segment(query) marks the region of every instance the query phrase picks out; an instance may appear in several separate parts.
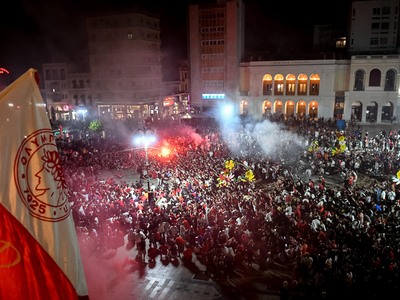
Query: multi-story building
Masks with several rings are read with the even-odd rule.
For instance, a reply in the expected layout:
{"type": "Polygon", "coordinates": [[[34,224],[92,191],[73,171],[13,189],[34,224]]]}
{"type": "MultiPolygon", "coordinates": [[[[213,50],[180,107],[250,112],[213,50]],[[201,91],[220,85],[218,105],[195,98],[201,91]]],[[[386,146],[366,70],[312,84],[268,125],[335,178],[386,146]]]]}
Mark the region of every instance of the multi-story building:
{"type": "Polygon", "coordinates": [[[238,85],[240,78],[239,65],[243,57],[244,51],[244,3],[240,0],[219,0],[214,3],[191,5],[189,7],[189,40],[190,92],[191,105],[195,108],[200,108],[204,110],[214,107],[220,102],[227,101],[235,101],[238,91],[238,85]]]}
{"type": "Polygon", "coordinates": [[[357,1],[352,3],[348,43],[341,30],[320,25],[316,27],[314,46],[316,50],[331,54],[324,57],[302,59],[293,54],[293,59],[279,60],[243,61],[244,6],[240,0],[215,0],[214,4],[189,5],[189,64],[181,68],[179,81],[162,83],[161,76],[160,31],[157,19],[138,14],[96,17],[88,20],[88,29],[90,72],[84,73],[73,72],[64,64],[44,64],[43,69],[45,81],[45,93],[51,119],[82,119],[86,111],[93,111],[103,118],[123,119],[149,116],[153,114],[178,114],[198,109],[206,111],[222,102],[234,103],[238,114],[261,118],[273,115],[286,118],[291,116],[349,120],[385,122],[397,118],[400,105],[399,87],[400,58],[397,37],[397,29],[399,13],[399,0],[357,1]],[[329,32],[331,43],[326,37],[329,32]],[[387,26],[391,29],[385,34],[387,26]],[[348,53],[343,50],[347,45],[348,53]],[[334,51],[330,52],[330,44],[334,51]],[[385,43],[389,39],[393,42],[385,43]]]}
{"type": "Polygon", "coordinates": [[[179,80],[173,81],[164,82],[164,90],[163,95],[165,95],[162,103],[162,107],[159,113],[160,116],[167,117],[171,116],[174,117],[178,117],[182,115],[185,115],[191,111],[191,107],[189,93],[189,67],[185,64],[179,67],[179,80]]]}
{"type": "Polygon", "coordinates": [[[335,110],[335,108],[341,100],[340,96],[347,90],[348,81],[346,79],[346,75],[350,68],[348,60],[332,60],[302,60],[280,61],[254,61],[241,64],[241,95],[237,104],[239,107],[239,114],[244,115],[250,115],[257,118],[268,117],[273,115],[284,118],[291,117],[311,117],[315,118],[323,116],[327,118],[342,117],[343,111],[335,110]]]}
{"type": "MultiPolygon", "coordinates": [[[[240,114],[261,118],[272,114],[286,118],[292,116],[303,116],[315,118],[319,117],[348,120],[353,119],[360,122],[389,122],[398,118],[400,105],[399,90],[400,54],[397,39],[399,11],[399,0],[383,0],[381,1],[358,1],[352,3],[349,52],[352,56],[341,59],[304,60],[298,59],[293,54],[293,60],[271,61],[257,61],[242,62],[241,68],[240,92],[237,97],[236,105],[240,114]]],[[[332,40],[339,49],[347,43],[343,37],[338,37],[332,40]]]]}
{"type": "Polygon", "coordinates": [[[160,93],[162,78],[161,70],[160,31],[159,19],[142,14],[128,14],[124,15],[101,16],[89,18],[87,22],[87,31],[89,47],[89,55],[91,78],[92,101],[97,104],[97,112],[101,118],[123,119],[149,116],[156,103],[160,101],[160,93]]]}
{"type": "Polygon", "coordinates": [[[92,96],[91,81],[91,73],[69,72],[68,76],[69,80],[69,86],[68,84],[72,112],[74,120],[76,117],[80,120],[85,120],[86,116],[87,117],[91,118],[96,115],[97,107],[93,100],[92,96]]]}
{"type": "Polygon", "coordinates": [[[69,72],[67,63],[52,63],[50,64],[43,64],[42,69],[43,74],[44,78],[44,98],[47,104],[50,120],[54,121],[57,120],[64,120],[66,121],[73,120],[73,109],[72,104],[69,93],[69,87],[68,78],[69,72]]]}
{"type": "Polygon", "coordinates": [[[399,47],[399,41],[398,37],[399,31],[399,0],[375,0],[373,1],[353,1],[352,6],[350,20],[351,20],[350,27],[349,48],[350,54],[361,54],[394,53],[398,53],[399,47]]]}

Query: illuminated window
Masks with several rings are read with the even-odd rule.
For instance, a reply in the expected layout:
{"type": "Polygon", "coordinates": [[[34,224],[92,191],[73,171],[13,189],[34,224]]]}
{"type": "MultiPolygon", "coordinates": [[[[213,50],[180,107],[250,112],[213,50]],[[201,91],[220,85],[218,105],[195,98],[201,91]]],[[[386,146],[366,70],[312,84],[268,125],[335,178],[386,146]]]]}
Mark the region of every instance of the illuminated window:
{"type": "Polygon", "coordinates": [[[284,78],[282,74],[276,74],[274,78],[274,94],[277,95],[283,95],[284,87],[284,78]]]}
{"type": "Polygon", "coordinates": [[[310,77],[310,95],[319,95],[320,81],[320,79],[319,75],[315,74],[312,74],[310,77]]]}
{"type": "Polygon", "coordinates": [[[296,79],[295,75],[291,74],[288,74],[286,77],[286,95],[295,95],[295,91],[296,87],[295,83],[296,79]]]}
{"type": "Polygon", "coordinates": [[[306,95],[307,93],[307,84],[305,83],[299,83],[298,94],[301,95],[306,95]]]}
{"type": "Polygon", "coordinates": [[[263,109],[264,113],[264,114],[268,115],[271,114],[272,110],[272,103],[269,101],[264,101],[263,109]]]}
{"type": "Polygon", "coordinates": [[[307,95],[307,86],[308,76],[305,74],[300,74],[298,77],[298,89],[297,94],[300,95],[307,95]]]}
{"type": "Polygon", "coordinates": [[[294,115],[294,102],[292,101],[288,101],[286,104],[286,113],[287,117],[293,117],[294,115]]]}
{"type": "Polygon", "coordinates": [[[338,48],[342,49],[346,47],[346,38],[340,38],[336,40],[336,48],[338,48]]]}
{"type": "Polygon", "coordinates": [[[272,95],[272,76],[268,74],[264,76],[262,84],[263,84],[263,95],[272,95]]]}
{"type": "Polygon", "coordinates": [[[279,100],[275,102],[275,113],[278,114],[282,114],[283,112],[283,105],[282,101],[279,100]]]}

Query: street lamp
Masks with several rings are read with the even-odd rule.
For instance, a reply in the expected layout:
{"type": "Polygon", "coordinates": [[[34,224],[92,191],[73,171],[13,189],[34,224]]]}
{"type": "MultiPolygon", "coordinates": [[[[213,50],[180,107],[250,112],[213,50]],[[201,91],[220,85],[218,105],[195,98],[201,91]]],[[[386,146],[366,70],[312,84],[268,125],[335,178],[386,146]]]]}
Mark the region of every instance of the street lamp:
{"type": "Polygon", "coordinates": [[[85,117],[87,113],[87,109],[85,108],[80,108],[76,111],[79,113],[77,114],[81,116],[81,120],[84,121],[85,121],[85,117]]]}
{"type": "Polygon", "coordinates": [[[148,191],[150,191],[149,174],[148,175],[149,168],[148,149],[150,145],[156,141],[156,137],[153,130],[149,128],[138,129],[138,134],[136,135],[134,139],[134,143],[145,150],[145,167],[142,175],[146,175],[147,177],[147,183],[148,191]]]}

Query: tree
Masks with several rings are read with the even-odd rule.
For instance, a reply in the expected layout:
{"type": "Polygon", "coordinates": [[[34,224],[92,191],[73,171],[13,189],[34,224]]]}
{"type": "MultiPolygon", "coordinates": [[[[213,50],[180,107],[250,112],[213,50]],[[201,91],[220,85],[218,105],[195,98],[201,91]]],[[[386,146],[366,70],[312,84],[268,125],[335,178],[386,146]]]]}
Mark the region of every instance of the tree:
{"type": "Polygon", "coordinates": [[[94,120],[92,121],[91,121],[89,125],[89,129],[95,133],[100,133],[103,129],[103,123],[99,120],[94,120]]]}

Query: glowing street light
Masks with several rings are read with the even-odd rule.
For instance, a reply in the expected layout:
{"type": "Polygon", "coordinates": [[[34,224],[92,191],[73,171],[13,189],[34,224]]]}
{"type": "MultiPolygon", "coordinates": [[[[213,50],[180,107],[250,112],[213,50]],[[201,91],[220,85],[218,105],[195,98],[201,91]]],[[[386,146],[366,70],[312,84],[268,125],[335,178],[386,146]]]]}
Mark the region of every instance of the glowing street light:
{"type": "Polygon", "coordinates": [[[149,146],[155,142],[156,141],[156,137],[153,130],[149,128],[138,129],[138,133],[134,138],[134,144],[138,146],[138,147],[142,147],[145,151],[145,168],[143,171],[143,175],[147,175],[147,181],[148,191],[150,191],[150,187],[148,169],[149,169],[148,150],[149,146]]]}
{"type": "Polygon", "coordinates": [[[221,108],[221,116],[224,118],[228,119],[233,117],[234,113],[234,108],[233,104],[229,103],[225,103],[221,108]]]}
{"type": "Polygon", "coordinates": [[[77,111],[78,115],[82,116],[81,117],[82,121],[85,121],[85,117],[87,113],[88,112],[86,108],[79,108],[77,111]]]}

